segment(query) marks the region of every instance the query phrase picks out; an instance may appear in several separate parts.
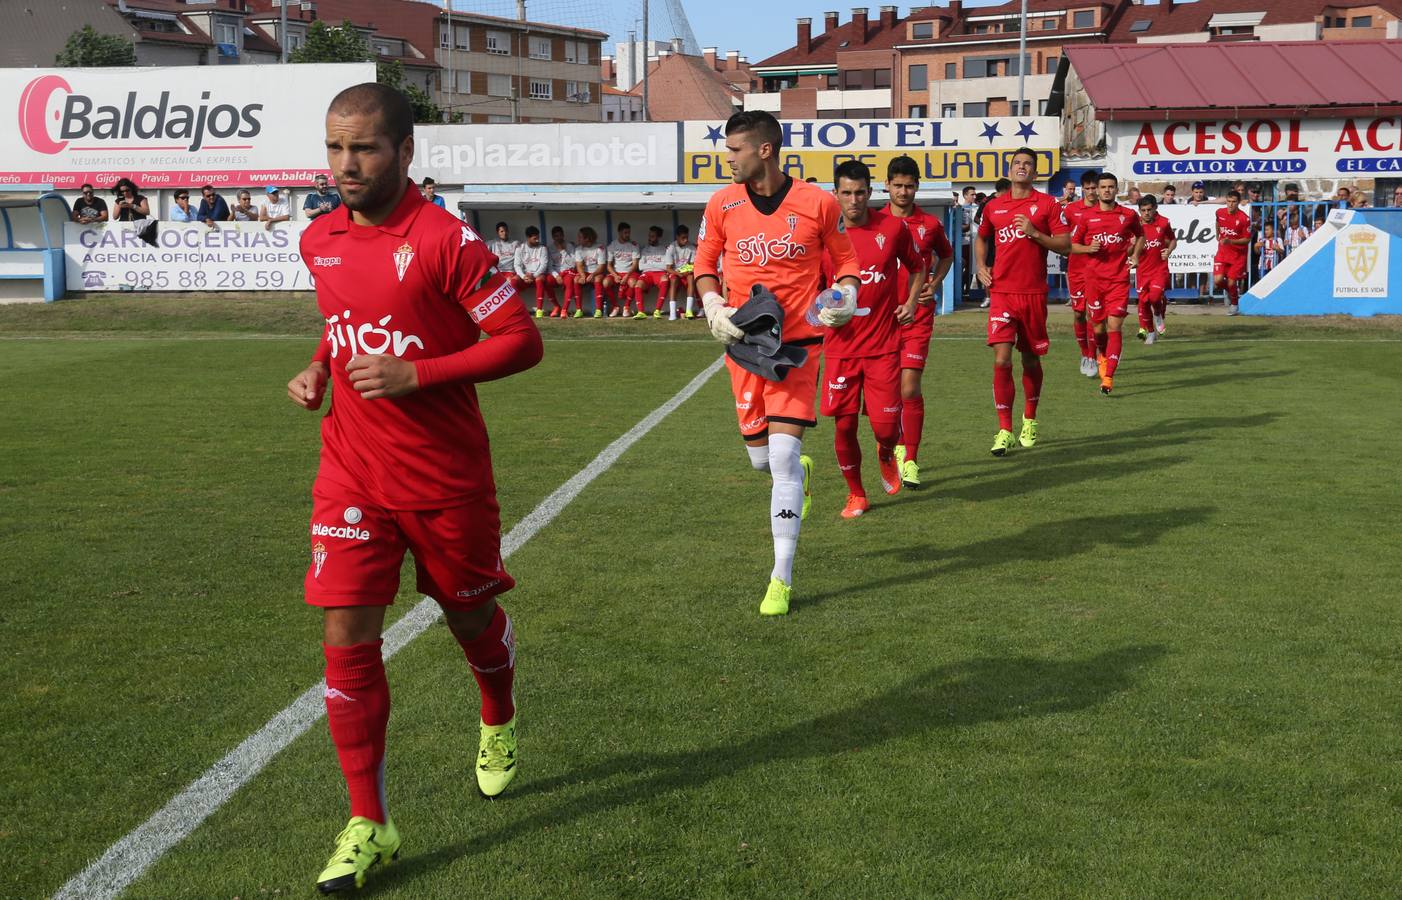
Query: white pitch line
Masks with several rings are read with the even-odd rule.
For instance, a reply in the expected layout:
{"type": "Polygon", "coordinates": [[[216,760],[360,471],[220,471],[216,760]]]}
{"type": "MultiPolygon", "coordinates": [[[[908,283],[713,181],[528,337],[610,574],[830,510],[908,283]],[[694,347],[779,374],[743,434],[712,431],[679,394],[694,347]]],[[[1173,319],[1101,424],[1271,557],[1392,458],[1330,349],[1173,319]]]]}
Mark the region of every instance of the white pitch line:
{"type": "MultiPolygon", "coordinates": [[[[324,716],[324,680],[308,689],[139,826],[116,842],[99,858],[65,884],[53,897],[92,900],[114,898],[233,796],[278,754],[324,716]]],[[[593,460],[542,501],[503,538],[501,553],[506,559],[544,528],[597,477],[607,471],[623,454],[701,388],[722,365],[724,357],[717,358],[671,398],[602,450],[593,460]]],[[[437,603],[426,597],[384,632],[383,656],[387,660],[420,635],[442,615],[437,603]]]]}

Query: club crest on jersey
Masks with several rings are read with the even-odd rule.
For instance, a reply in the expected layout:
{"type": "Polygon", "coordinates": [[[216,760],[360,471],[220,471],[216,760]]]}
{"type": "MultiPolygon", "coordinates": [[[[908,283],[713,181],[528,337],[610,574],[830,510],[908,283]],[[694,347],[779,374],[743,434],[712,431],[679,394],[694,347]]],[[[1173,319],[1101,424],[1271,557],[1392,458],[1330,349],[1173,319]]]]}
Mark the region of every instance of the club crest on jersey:
{"type": "Polygon", "coordinates": [[[917,228],[917,232],[920,239],[922,240],[925,238],[927,231],[926,227],[923,225],[919,225],[917,228]]]}
{"type": "Polygon", "coordinates": [[[314,578],[318,578],[327,559],[328,554],[324,544],[319,541],[313,545],[312,550],[314,569],[314,578]]]}
{"type": "Polygon", "coordinates": [[[408,267],[414,257],[415,253],[413,247],[407,242],[398,247],[393,254],[393,257],[399,281],[402,282],[408,267]]]}
{"type": "Polygon", "coordinates": [[[1038,205],[1034,204],[1030,206],[1028,216],[1036,216],[1038,209],[1038,205]]]}
{"type": "Polygon", "coordinates": [[[874,240],[878,249],[884,248],[885,238],[885,234],[879,233],[875,236],[874,240]]]}
{"type": "Polygon", "coordinates": [[[786,222],[791,233],[797,228],[798,218],[796,215],[791,213],[786,218],[786,222]]]}

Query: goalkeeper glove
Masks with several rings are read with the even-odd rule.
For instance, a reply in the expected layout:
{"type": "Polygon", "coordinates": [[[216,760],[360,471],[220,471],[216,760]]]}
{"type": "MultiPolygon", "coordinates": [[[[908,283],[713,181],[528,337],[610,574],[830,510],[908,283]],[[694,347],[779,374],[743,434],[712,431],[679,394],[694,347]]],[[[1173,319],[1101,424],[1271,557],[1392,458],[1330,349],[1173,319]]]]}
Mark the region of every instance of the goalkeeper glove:
{"type": "Polygon", "coordinates": [[[856,309],[856,288],[847,284],[840,284],[830,289],[838,292],[841,296],[841,302],[834,306],[823,306],[818,313],[818,318],[821,324],[830,328],[845,326],[854,316],[856,309]]]}
{"type": "Polygon", "coordinates": [[[736,310],[726,305],[724,300],[717,292],[709,292],[703,298],[703,308],[713,336],[723,344],[730,345],[744,338],[744,332],[730,321],[736,310]]]}

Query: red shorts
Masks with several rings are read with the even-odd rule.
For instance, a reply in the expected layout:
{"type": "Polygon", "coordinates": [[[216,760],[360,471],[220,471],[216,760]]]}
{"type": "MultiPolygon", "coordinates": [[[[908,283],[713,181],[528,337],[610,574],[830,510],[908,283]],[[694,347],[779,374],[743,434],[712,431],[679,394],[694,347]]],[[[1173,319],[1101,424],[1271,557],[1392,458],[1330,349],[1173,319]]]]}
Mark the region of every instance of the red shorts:
{"type": "Polygon", "coordinates": [[[1247,261],[1244,256],[1240,257],[1227,258],[1220,255],[1214,258],[1213,271],[1214,278],[1223,276],[1232,281],[1240,280],[1246,278],[1247,261]]]}
{"type": "Polygon", "coordinates": [[[513,588],[516,583],[503,567],[500,552],[499,508],[494,496],[446,509],[413,511],[389,510],[377,506],[359,491],[319,479],[314,483],[310,541],[312,558],[305,580],[305,602],[319,607],[391,605],[399,586],[400,570],[406,549],[414,554],[417,591],[434,598],[444,608],[458,610],[472,609],[513,588]]]}
{"type": "Polygon", "coordinates": [[[1141,302],[1159,302],[1164,299],[1171,275],[1167,269],[1156,270],[1146,272],[1141,269],[1137,274],[1137,291],[1141,302]]]}
{"type": "Polygon", "coordinates": [[[897,354],[891,353],[878,356],[842,358],[828,357],[824,370],[825,385],[821,397],[821,413],[826,416],[854,415],[864,411],[873,422],[893,423],[899,419],[901,410],[900,377],[901,360],[897,354]]]}
{"type": "Polygon", "coordinates": [[[670,284],[671,279],[671,275],[663,270],[659,272],[648,272],[640,273],[637,278],[635,283],[646,288],[654,288],[661,292],[670,284]]]}
{"type": "Polygon", "coordinates": [[[987,344],[1014,343],[1020,352],[1045,355],[1049,348],[1049,339],[1046,326],[1047,318],[1047,296],[1045,292],[1027,293],[1003,292],[992,289],[989,293],[990,300],[987,344]]]}
{"type": "Polygon", "coordinates": [[[900,341],[899,362],[900,368],[907,369],[924,370],[933,333],[934,309],[933,305],[917,305],[914,322],[899,329],[900,341]]]}
{"type": "Polygon", "coordinates": [[[1127,316],[1129,292],[1129,287],[1127,279],[1116,278],[1112,279],[1104,279],[1090,276],[1085,279],[1086,295],[1086,308],[1089,320],[1099,323],[1110,317],[1123,318],[1127,316]]]}
{"type": "Polygon", "coordinates": [[[790,370],[782,382],[771,381],[744,369],[727,356],[725,362],[730,374],[740,433],[747,438],[756,438],[766,434],[770,420],[809,427],[816,426],[816,399],[817,383],[822,354],[821,344],[808,345],[809,355],[804,365],[790,370]]]}
{"type": "Polygon", "coordinates": [[[1085,286],[1087,278],[1085,271],[1079,271],[1067,274],[1070,307],[1075,311],[1082,312],[1086,309],[1085,286]]]}

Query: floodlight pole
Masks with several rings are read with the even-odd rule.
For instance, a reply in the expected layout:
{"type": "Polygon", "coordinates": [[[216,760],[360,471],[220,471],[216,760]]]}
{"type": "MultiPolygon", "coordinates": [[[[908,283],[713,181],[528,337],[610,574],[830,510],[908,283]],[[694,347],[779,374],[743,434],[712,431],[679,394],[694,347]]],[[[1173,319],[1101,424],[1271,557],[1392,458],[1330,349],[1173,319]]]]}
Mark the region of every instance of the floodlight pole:
{"type": "Polygon", "coordinates": [[[1027,0],[1021,0],[1021,13],[1019,47],[1019,84],[1018,93],[1019,97],[1017,114],[1022,116],[1022,110],[1026,103],[1025,86],[1027,59],[1026,47],[1027,33],[1027,0]]]}
{"type": "Polygon", "coordinates": [[[649,0],[643,0],[642,21],[643,54],[642,71],[642,121],[649,122],[649,115],[648,56],[649,28],[649,0]]]}
{"type": "Polygon", "coordinates": [[[279,41],[280,47],[280,63],[287,63],[288,59],[287,44],[287,4],[288,0],[281,0],[280,9],[279,41]]]}

